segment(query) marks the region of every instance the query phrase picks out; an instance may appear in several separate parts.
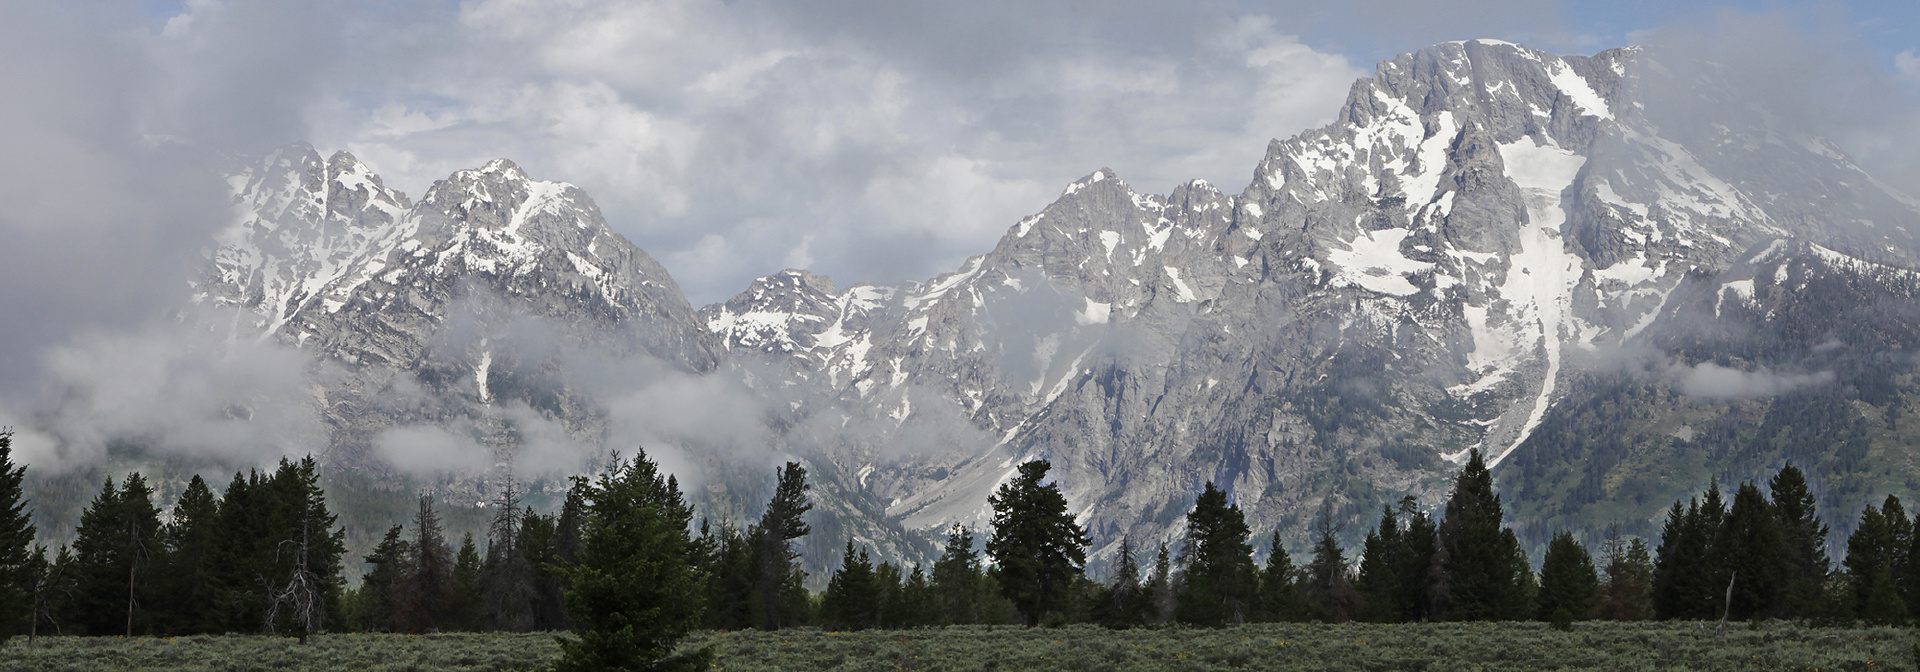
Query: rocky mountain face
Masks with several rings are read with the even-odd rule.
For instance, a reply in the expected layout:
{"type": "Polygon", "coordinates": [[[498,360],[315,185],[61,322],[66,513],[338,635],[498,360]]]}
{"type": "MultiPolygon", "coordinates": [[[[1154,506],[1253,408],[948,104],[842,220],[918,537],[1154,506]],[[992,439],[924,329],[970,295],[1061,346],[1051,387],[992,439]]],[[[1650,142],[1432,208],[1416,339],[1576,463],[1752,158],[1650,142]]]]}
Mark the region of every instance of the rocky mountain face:
{"type": "Polygon", "coordinates": [[[640,355],[693,375],[716,369],[719,350],[663,267],[610,229],[587,194],[568,184],[532,180],[510,161],[498,160],[437,182],[417,204],[392,189],[345,151],[324,160],[305,144],[287,148],[233,177],[237,222],[223,234],[197,287],[196,301],[211,309],[234,338],[272,339],[313,352],[324,372],[316,374],[334,464],[380,468],[372,453],[382,431],[415,426],[438,428],[493,452],[493,462],[509,463],[522,441],[517,426],[534,417],[551,422],[572,439],[591,445],[603,442],[608,427],[604,408],[565,383],[562,351],[590,351],[618,357],[640,355]]]}
{"type": "Polygon", "coordinates": [[[748,292],[700,313],[735,356],[785,365],[784,386],[816,391],[796,414],[860,431],[788,434],[836,463],[910,529],[986,520],[986,495],[1024,459],[1047,458],[1096,539],[1111,547],[1124,534],[1167,540],[1204,481],[1219,483],[1264,528],[1300,530],[1323,505],[1352,520],[1409,491],[1432,503],[1444,494],[1444,477],[1471,447],[1483,449],[1495,463],[1546,448],[1541,427],[1575,382],[1625,349],[1648,347],[1655,325],[1680,319],[1674,293],[1730,269],[1753,247],[1784,239],[1818,242],[1837,255],[1911,265],[1920,215],[1817,137],[1795,133],[1763,113],[1704,122],[1680,112],[1736,97],[1738,83],[1665,66],[1637,49],[1561,58],[1501,41],[1441,44],[1382,63],[1373,77],[1356,82],[1335,123],[1273,144],[1239,195],[1196,181],[1164,195],[1142,194],[1104,168],[1068,186],[1056,202],[1012,227],[994,250],[926,283],[844,290],[798,270],[763,278],[748,292]]]}
{"type": "MultiPolygon", "coordinates": [[[[746,453],[684,431],[674,440],[707,470],[702,499],[718,517],[749,518],[771,482],[762,467],[792,457],[809,465],[822,550],[850,533],[909,560],[928,550],[921,532],[988,520],[987,496],[1025,460],[1045,458],[1103,553],[1127,536],[1168,541],[1205,481],[1226,489],[1259,529],[1301,531],[1323,507],[1358,533],[1378,506],[1410,493],[1436,504],[1469,448],[1486,451],[1520,509],[1556,524],[1647,520],[1712,470],[1771,464],[1792,435],[1757,430],[1805,396],[1850,419],[1826,391],[1841,380],[1891,428],[1821,465],[1835,474],[1914,446],[1902,404],[1912,404],[1913,288],[1920,210],[1855,167],[1830,144],[1739,102],[1740,82],[1631,49],[1568,58],[1488,40],[1441,44],[1381,63],[1373,77],[1356,81],[1334,124],[1273,142],[1239,194],[1196,180],[1164,195],[1140,192],[1106,168],[1068,185],[1057,201],[1012,226],[994,249],[926,282],[845,287],[801,269],[768,275],[729,301],[693,311],[663,268],[609,228],[585,193],[564,183],[534,181],[507,160],[451,175],[414,204],[349,156],[294,146],[233,177],[237,224],[220,239],[197,290],[234,338],[270,339],[312,352],[335,466],[380,472],[413,450],[401,430],[447,432],[482,447],[497,465],[524,463],[542,431],[590,451],[608,448],[624,411],[604,386],[584,382],[594,362],[646,360],[641,377],[733,381],[758,403],[732,441],[754,444],[746,453]],[[1865,353],[1849,368],[1820,364],[1834,348],[1812,330],[1839,295],[1874,327],[1833,337],[1865,353]],[[1660,406],[1626,432],[1597,431],[1619,408],[1660,406]],[[1753,383],[1721,396],[1697,379],[1753,383]]],[[[1920,473],[1903,461],[1886,472],[1908,480],[1920,473]]]]}

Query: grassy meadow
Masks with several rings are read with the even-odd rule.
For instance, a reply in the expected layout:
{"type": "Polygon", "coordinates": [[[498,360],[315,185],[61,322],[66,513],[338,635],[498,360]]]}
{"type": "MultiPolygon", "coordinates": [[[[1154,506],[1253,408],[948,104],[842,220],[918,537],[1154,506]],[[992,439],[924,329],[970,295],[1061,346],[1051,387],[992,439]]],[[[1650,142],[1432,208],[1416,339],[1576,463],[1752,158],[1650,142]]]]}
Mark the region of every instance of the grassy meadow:
{"type": "MultiPolygon", "coordinates": [[[[1212,630],[1180,629],[1107,630],[1088,626],[1030,629],[1008,626],[973,626],[938,629],[835,632],[810,629],[697,633],[686,645],[715,648],[715,669],[732,671],[1051,670],[1631,670],[1913,670],[1916,639],[1912,630],[1901,628],[1816,628],[1793,623],[1731,624],[1724,636],[1702,631],[1696,622],[1582,623],[1567,633],[1536,623],[1367,624],[1272,624],[1212,630]]],[[[44,638],[30,648],[23,637],[0,644],[0,672],[107,670],[437,670],[480,671],[537,670],[549,665],[559,652],[551,634],[452,634],[425,635],[327,634],[304,646],[289,638],[238,635],[167,638],[44,638]]]]}

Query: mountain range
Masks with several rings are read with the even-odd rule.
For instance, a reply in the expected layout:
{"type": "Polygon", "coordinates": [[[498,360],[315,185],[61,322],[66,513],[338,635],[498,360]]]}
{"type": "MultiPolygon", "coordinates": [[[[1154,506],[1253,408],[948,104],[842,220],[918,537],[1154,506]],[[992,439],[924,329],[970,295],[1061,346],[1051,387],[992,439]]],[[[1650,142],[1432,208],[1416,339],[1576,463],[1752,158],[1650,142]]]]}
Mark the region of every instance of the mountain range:
{"type": "Polygon", "coordinates": [[[1871,497],[1920,492],[1919,441],[1920,205],[1873,179],[1833,144],[1750,104],[1726,69],[1629,48],[1562,57],[1501,41],[1445,42],[1390,60],[1353,85],[1333,124],[1273,142],[1237,194],[1200,180],[1145,194],[1105,167],[1067,185],[1056,201],[1011,226],[993,249],[925,282],[844,285],[799,268],[767,275],[725,302],[694,309],[662,266],[612,229],[583,190],[532,178],[507,159],[455,173],[412,202],[351,155],[292,145],[231,176],[235,214],[194,285],[197,319],[230,338],[277,343],[309,353],[330,470],[381,479],[457,453],[437,480],[408,482],[458,501],[486,501],[507,472],[529,479],[640,442],[682,471],[705,515],[737,522],[758,514],[780,460],[805,463],[815,486],[815,557],[853,535],[895,557],[919,561],[947,526],[988,521],[987,496],[1025,460],[1045,459],[1104,559],[1130,534],[1138,543],[1176,539],[1195,495],[1209,481],[1228,492],[1258,530],[1282,529],[1296,541],[1323,511],[1357,535],[1379,507],[1409,494],[1436,505],[1470,448],[1486,453],[1525,537],[1540,543],[1556,528],[1652,533],[1667,506],[1713,479],[1756,479],[1789,459],[1809,469],[1828,511],[1854,511],[1871,497]]]}

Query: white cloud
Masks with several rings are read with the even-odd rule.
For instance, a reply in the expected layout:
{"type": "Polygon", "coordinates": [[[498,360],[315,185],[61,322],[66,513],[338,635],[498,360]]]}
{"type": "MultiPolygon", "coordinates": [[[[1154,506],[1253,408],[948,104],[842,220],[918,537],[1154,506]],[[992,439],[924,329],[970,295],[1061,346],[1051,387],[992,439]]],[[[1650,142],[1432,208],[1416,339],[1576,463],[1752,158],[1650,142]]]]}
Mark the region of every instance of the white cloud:
{"type": "Polygon", "coordinates": [[[1764,371],[1751,372],[1720,366],[1711,362],[1704,362],[1690,367],[1675,363],[1669,373],[1678,378],[1684,393],[1693,396],[1720,398],[1734,398],[1778,395],[1804,386],[1825,384],[1834,380],[1833,371],[1823,371],[1810,374],[1780,374],[1764,371]]]}
{"type": "Polygon", "coordinates": [[[1032,43],[994,46],[981,25],[942,28],[941,10],[894,8],[881,21],[843,7],[850,21],[833,22],[775,6],[696,0],[635,3],[580,0],[561,4],[490,0],[460,5],[451,20],[461,29],[388,43],[407,44],[406,62],[376,85],[338,88],[311,114],[319,147],[349,147],[399,188],[416,195],[447,173],[500,155],[513,159],[538,178],[574,182],[594,196],[615,228],[665,263],[696,304],[725,298],[794,259],[848,282],[925,279],[987,249],[1018,219],[1045,206],[1065,183],[1104,165],[1113,168],[1143,191],[1162,191],[1196,176],[1227,186],[1244,182],[1268,141],[1330,120],[1359,70],[1276,29],[1276,21],[1217,6],[1195,7],[1175,23],[1129,15],[1110,25],[1050,10],[1016,37],[1032,43]]]}
{"type": "Polygon", "coordinates": [[[1895,68],[1900,77],[1916,82],[1920,82],[1920,56],[1917,56],[1915,50],[1910,49],[1895,55],[1895,68]]]}

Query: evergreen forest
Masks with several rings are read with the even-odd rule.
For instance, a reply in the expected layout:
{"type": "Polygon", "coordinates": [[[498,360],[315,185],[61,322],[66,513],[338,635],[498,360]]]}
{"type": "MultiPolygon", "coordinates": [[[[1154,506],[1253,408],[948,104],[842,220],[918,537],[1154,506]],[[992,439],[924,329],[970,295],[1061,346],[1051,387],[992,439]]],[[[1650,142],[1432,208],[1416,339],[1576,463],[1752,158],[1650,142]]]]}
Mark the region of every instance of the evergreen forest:
{"type": "Polygon", "coordinates": [[[1803,473],[1792,464],[1725,492],[1719,483],[1672,507],[1655,542],[1614,532],[1592,550],[1565,531],[1555,534],[1537,563],[1527,557],[1480,453],[1471,453],[1445,502],[1429,507],[1410,497],[1384,509],[1359,548],[1343,548],[1330,505],[1324,508],[1308,540],[1255,532],[1229,494],[1208,482],[1187,513],[1185,534],[1173,544],[1121,539],[1108,577],[1088,576],[1089,534],[1076,523],[1044,460],[1027,461],[991,498],[991,529],[951,528],[939,559],[927,566],[897,564],[849,537],[823,593],[806,589],[798,541],[810,535],[807,469],[793,462],[775,471],[773,495],[759,519],[740,527],[698,518],[675,480],[640,452],[590,477],[576,477],[558,512],[524,506],[509,483],[484,538],[448,538],[432,497],[421,497],[410,519],[387,530],[355,586],[347,582],[343,536],[311,457],[237,475],[218,491],[200,476],[164,511],[140,473],[105,482],[80,517],[73,542],[54,549],[38,543],[8,434],[0,433],[0,625],[6,636],[173,636],[265,633],[302,640],[328,632],[448,633],[562,631],[560,669],[696,669],[712,663],[713,650],[679,647],[694,631],[773,631],[801,626],[847,631],[1003,624],[1131,629],[1172,624],[1205,628],[1261,623],[1539,621],[1564,630],[1577,621],[1693,620],[1731,622],[1789,619],[1838,624],[1901,625],[1920,619],[1920,523],[1895,496],[1861,510],[1845,540],[1833,540],[1803,473]]]}

